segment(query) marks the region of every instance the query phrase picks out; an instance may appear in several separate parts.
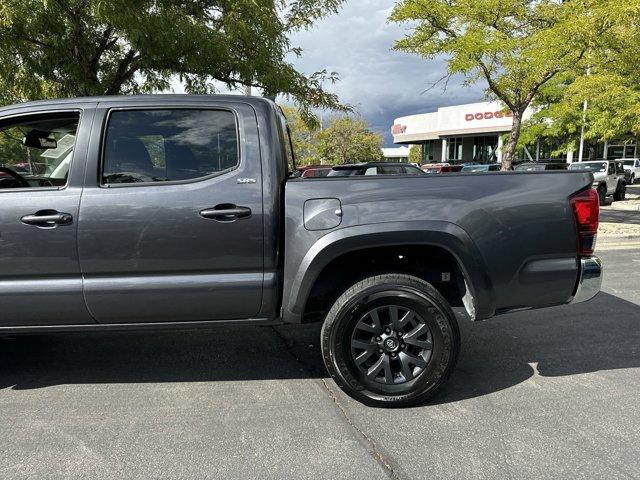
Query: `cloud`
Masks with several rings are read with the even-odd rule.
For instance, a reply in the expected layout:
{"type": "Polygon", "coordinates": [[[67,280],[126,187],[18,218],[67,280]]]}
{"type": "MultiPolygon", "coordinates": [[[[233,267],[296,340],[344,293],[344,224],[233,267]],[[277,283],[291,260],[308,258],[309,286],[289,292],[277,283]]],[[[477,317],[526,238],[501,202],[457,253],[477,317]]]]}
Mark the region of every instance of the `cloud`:
{"type": "Polygon", "coordinates": [[[484,93],[482,84],[471,87],[462,86],[462,78],[451,79],[445,94],[440,86],[425,92],[430,85],[446,73],[446,63],[444,59],[426,60],[420,57],[393,50],[394,42],[409,33],[408,26],[387,22],[395,2],[391,0],[352,0],[346,2],[340,12],[317,23],[311,30],[298,33],[292,39],[292,45],[303,47],[302,57],[291,59],[297,69],[307,74],[324,69],[339,72],[341,81],[329,88],[339,94],[341,101],[355,106],[357,112],[369,122],[373,129],[384,135],[385,145],[393,145],[390,130],[394,118],[406,115],[434,111],[437,107],[484,100],[484,93]]]}

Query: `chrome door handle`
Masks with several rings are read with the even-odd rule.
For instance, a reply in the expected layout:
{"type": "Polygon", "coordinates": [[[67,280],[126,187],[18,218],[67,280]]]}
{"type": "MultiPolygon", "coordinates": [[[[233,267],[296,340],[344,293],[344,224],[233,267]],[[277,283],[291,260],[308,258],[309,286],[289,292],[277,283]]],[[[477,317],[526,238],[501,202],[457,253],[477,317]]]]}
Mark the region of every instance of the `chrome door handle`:
{"type": "Polygon", "coordinates": [[[250,208],[246,207],[226,204],[222,204],[215,207],[202,210],[199,213],[203,218],[212,219],[225,222],[233,221],[237,219],[246,218],[250,217],[252,212],[250,208]]]}
{"type": "Polygon", "coordinates": [[[61,212],[43,211],[21,217],[21,222],[25,224],[46,227],[54,227],[57,225],[67,225],[73,223],[73,218],[71,214],[61,212]]]}

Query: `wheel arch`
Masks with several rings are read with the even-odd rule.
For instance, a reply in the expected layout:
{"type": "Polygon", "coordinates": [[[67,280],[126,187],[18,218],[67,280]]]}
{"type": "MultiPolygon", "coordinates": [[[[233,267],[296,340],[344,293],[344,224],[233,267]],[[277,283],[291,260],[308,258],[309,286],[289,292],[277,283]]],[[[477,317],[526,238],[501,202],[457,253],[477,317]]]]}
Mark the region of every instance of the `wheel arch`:
{"type": "MultiPolygon", "coordinates": [[[[392,222],[381,224],[363,225],[336,230],[324,236],[311,246],[295,271],[290,282],[286,282],[284,291],[283,316],[284,321],[295,323],[302,322],[310,295],[318,282],[332,265],[352,255],[367,255],[385,249],[421,249],[430,254],[437,251],[446,255],[454,262],[460,272],[470,296],[471,316],[479,319],[488,318],[494,314],[494,302],[491,282],[481,254],[467,233],[459,226],[449,222],[435,221],[425,222],[392,222]]],[[[371,274],[371,270],[363,269],[362,274],[371,274]]]]}

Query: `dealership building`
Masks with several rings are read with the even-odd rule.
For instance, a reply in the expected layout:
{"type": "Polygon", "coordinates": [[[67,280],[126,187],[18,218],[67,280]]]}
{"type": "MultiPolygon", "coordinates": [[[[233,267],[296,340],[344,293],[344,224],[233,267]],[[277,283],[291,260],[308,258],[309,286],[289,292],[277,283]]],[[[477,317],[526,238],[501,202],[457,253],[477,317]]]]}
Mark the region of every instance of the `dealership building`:
{"type": "MultiPolygon", "coordinates": [[[[448,162],[453,163],[492,163],[501,161],[503,144],[502,136],[511,130],[513,118],[511,112],[505,111],[500,102],[480,102],[476,103],[438,108],[436,112],[408,116],[395,119],[391,130],[395,144],[416,144],[422,146],[422,163],[448,162]]],[[[596,159],[640,158],[640,150],[635,139],[616,142],[597,143],[596,159]]],[[[559,156],[551,153],[555,149],[539,140],[536,145],[525,148],[517,152],[517,157],[525,161],[552,160],[570,162],[577,160],[577,154],[570,150],[559,156]]],[[[524,115],[524,121],[531,117],[531,113],[528,109],[524,115]]]]}
{"type": "MultiPolygon", "coordinates": [[[[455,163],[467,162],[488,163],[501,161],[502,135],[512,129],[512,114],[505,111],[499,102],[482,102],[478,103],[438,108],[436,112],[413,115],[396,119],[392,128],[394,144],[422,144],[422,163],[448,162],[455,163]]],[[[526,111],[525,119],[530,115],[526,111]]]]}

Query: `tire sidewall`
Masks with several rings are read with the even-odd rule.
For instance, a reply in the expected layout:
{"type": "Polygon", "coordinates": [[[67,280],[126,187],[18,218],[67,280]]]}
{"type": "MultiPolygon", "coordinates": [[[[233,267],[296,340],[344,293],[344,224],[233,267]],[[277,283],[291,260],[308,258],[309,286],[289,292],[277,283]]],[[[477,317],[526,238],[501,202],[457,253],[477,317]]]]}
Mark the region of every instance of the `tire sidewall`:
{"type": "Polygon", "coordinates": [[[597,191],[598,191],[599,201],[601,206],[605,205],[606,201],[606,189],[602,187],[599,187],[597,191]]]}

